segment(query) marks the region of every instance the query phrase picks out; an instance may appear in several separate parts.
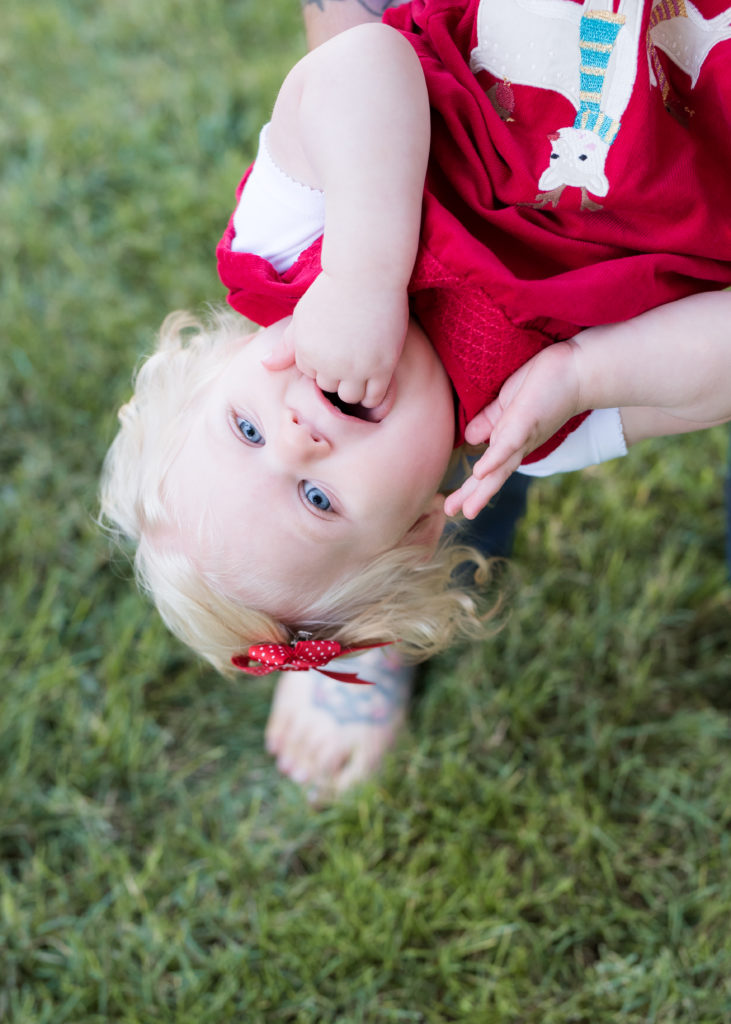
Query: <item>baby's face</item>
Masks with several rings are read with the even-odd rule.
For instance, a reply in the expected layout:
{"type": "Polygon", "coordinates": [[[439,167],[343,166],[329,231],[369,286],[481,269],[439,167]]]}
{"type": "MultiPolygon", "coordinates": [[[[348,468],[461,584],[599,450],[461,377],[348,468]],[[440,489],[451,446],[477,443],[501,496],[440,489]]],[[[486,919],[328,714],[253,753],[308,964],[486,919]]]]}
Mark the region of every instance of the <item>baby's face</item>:
{"type": "Polygon", "coordinates": [[[450,384],[434,350],[421,329],[412,322],[394,378],[377,423],[348,414],[333,406],[312,381],[293,366],[282,370],[267,370],[261,362],[286,326],[286,319],[252,336],[243,336],[232,357],[193,408],[185,441],[166,482],[181,525],[177,540],[202,568],[226,577],[234,570],[234,594],[282,619],[298,618],[307,604],[297,600],[297,594],[320,594],[339,579],[352,574],[379,554],[407,542],[441,515],[441,498],[436,493],[451,454],[454,437],[454,409],[450,384]]]}

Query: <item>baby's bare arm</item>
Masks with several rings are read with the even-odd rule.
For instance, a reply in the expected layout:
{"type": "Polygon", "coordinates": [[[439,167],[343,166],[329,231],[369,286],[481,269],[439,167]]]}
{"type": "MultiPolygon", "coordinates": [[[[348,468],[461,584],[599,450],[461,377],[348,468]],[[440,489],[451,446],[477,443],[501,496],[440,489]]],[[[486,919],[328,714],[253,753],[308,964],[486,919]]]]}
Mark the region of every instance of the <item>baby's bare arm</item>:
{"type": "Polygon", "coordinates": [[[273,159],[294,179],[325,192],[325,225],[321,276],[298,305],[286,343],[290,350],[277,353],[270,366],[284,365],[294,357],[301,370],[316,379],[324,390],[338,391],[345,401],[376,405],[382,399],[401,350],[408,321],[407,287],[417,251],[423,188],[430,138],[428,97],[421,66],[411,46],[398,32],[382,24],[367,24],[345,31],[324,43],[297,64],[284,82],[275,106],[268,139],[273,159]]]}
{"type": "Polygon", "coordinates": [[[731,420],[731,290],[694,295],[662,306],[624,323],[585,331],[575,339],[578,351],[582,409],[620,407],[624,431],[628,446],[649,437],[695,431],[731,420]]]}
{"type": "Polygon", "coordinates": [[[461,510],[471,519],[484,507],[523,458],[546,440],[573,415],[590,409],[619,408],[628,446],[649,437],[691,432],[731,420],[731,290],[694,295],[657,308],[626,322],[588,329],[571,340],[545,349],[509,378],[496,400],[485,408],[467,427],[467,440],[474,444],[489,442],[490,447],[474,467],[473,475],[445,501],[448,515],[461,510]]]}

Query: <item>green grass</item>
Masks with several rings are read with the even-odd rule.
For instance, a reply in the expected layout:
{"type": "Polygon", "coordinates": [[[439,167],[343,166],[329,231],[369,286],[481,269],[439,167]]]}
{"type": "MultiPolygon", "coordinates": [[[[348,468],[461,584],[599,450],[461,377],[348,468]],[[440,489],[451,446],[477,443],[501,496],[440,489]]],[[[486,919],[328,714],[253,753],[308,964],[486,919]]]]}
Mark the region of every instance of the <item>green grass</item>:
{"type": "Polygon", "coordinates": [[[315,813],[275,770],[261,748],[271,683],[219,680],[168,637],[93,524],[97,473],[134,365],[167,311],[221,297],[212,251],[230,212],[233,191],[282,76],[303,46],[295,0],[127,1],[6,0],[0,56],[0,285],[1,329],[0,540],[2,555],[0,743],[0,1019],[25,1024],[293,1022],[300,1024],[413,1024],[461,1021],[479,1024],[720,1024],[731,1021],[731,728],[731,594],[724,572],[722,486],[726,431],[649,444],[618,464],[537,485],[518,540],[509,613],[499,636],[433,663],[409,731],[380,778],[335,807],[315,813]]]}

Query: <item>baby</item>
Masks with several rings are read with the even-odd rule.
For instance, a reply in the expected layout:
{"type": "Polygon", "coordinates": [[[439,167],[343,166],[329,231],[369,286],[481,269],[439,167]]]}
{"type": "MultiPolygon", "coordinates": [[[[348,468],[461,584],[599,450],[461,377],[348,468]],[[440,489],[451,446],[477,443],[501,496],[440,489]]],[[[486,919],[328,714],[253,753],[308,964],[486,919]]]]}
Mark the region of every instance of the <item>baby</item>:
{"type": "MultiPolygon", "coordinates": [[[[567,133],[591,153],[593,172],[584,182],[568,171],[562,186],[536,172],[546,154],[525,141],[539,133],[552,165],[565,160],[566,133],[543,131],[551,119],[565,117],[565,96],[531,87],[505,86],[489,53],[488,5],[434,2],[391,11],[392,25],[361,26],[335,37],[302,60],[284,82],[254,168],[243,182],[236,211],[219,248],[219,269],[233,307],[265,326],[252,333],[238,314],[217,315],[204,327],[176,314],[163,325],[158,350],[142,368],[105,467],[102,506],[107,519],[136,541],[138,574],[173,631],[221,670],[259,671],[324,663],[334,653],[395,640],[413,658],[429,657],[455,638],[480,631],[480,610],[473,596],[454,582],[455,569],[471,554],[440,542],[446,512],[474,516],[526,456],[538,475],[612,457],[643,437],[699,428],[730,418],[728,351],[729,294],[716,289],[731,283],[730,198],[719,185],[718,169],[731,157],[724,103],[699,79],[697,132],[669,117],[640,59],[650,28],[650,5],[625,3],[622,17],[567,2],[575,45],[584,54],[598,21],[613,26],[604,43],[625,71],[630,57],[645,76],[626,129],[614,122],[610,143],[596,124],[567,133]],[[647,109],[663,121],[663,139],[609,188],[610,157],[635,147],[647,109]],[[491,443],[462,488],[445,501],[440,488],[457,445],[491,443]],[[685,172],[663,178],[655,203],[639,192],[667,148],[685,172]],[[691,217],[668,217],[666,204],[674,188],[681,202],[698,190],[691,217]],[[542,93],[543,105],[528,104],[521,122],[521,91],[542,93]]],[[[723,64],[708,54],[704,76],[730,92],[723,64]]]]}

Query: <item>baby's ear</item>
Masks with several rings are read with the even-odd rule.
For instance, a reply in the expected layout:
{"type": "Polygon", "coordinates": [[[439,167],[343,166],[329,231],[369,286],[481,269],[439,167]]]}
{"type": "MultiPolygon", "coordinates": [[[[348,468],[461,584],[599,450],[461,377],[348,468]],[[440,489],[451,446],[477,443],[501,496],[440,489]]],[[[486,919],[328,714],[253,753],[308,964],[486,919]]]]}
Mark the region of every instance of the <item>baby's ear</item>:
{"type": "Polygon", "coordinates": [[[408,530],[402,539],[399,546],[411,546],[416,545],[425,547],[431,555],[435,551],[447,520],[444,510],[444,496],[438,492],[432,498],[429,507],[408,530]]]}

